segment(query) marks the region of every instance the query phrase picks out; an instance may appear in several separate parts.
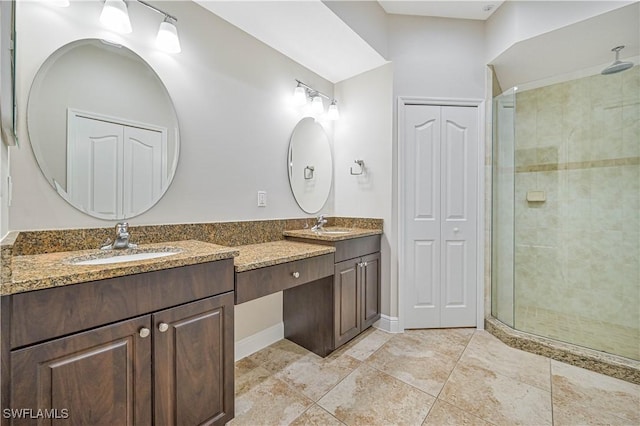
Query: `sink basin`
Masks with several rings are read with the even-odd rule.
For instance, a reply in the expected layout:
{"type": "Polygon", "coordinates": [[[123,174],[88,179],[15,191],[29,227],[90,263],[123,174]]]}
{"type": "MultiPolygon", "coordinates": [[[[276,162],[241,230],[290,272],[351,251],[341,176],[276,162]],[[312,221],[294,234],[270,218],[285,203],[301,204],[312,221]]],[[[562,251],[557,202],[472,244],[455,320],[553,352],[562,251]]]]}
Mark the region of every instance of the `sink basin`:
{"type": "Polygon", "coordinates": [[[335,235],[346,234],[352,232],[350,229],[344,228],[326,228],[316,232],[320,233],[318,234],[335,235]]]}
{"type": "Polygon", "coordinates": [[[70,263],[74,265],[102,265],[120,263],[166,257],[182,252],[178,249],[147,251],[137,251],[132,254],[130,250],[122,253],[111,251],[94,255],[85,256],[70,260],[70,263]]]}

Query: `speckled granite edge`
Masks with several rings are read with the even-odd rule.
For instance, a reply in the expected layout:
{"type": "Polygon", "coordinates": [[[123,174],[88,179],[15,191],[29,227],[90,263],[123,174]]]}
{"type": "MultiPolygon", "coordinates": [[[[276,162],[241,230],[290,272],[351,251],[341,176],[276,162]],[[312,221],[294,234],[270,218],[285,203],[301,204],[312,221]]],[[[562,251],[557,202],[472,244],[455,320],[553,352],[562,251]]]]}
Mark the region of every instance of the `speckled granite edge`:
{"type": "Polygon", "coordinates": [[[629,359],[558,341],[537,336],[519,331],[512,328],[492,317],[484,319],[486,330],[509,346],[593,371],[640,385],[640,361],[629,359]]]}
{"type": "Polygon", "coordinates": [[[349,233],[339,234],[330,234],[312,231],[308,229],[298,230],[285,230],[283,233],[285,236],[315,240],[326,241],[339,241],[362,237],[382,234],[382,229],[364,229],[354,228],[332,227],[325,227],[325,229],[329,231],[333,229],[348,229],[349,233]]]}
{"type": "Polygon", "coordinates": [[[298,260],[306,259],[327,254],[333,253],[337,250],[331,246],[311,244],[284,240],[272,242],[235,247],[239,250],[239,256],[234,258],[235,272],[245,272],[251,270],[272,266],[298,260]]]}
{"type": "Polygon", "coordinates": [[[13,276],[11,281],[3,283],[0,287],[0,295],[6,295],[61,286],[124,276],[232,258],[240,253],[237,249],[196,241],[175,241],[175,242],[146,245],[136,249],[115,253],[115,255],[130,254],[134,252],[176,250],[176,253],[170,256],[119,263],[92,265],[81,265],[73,264],[71,260],[83,260],[105,256],[103,251],[97,250],[49,253],[35,255],[17,256],[13,258],[13,276]]]}

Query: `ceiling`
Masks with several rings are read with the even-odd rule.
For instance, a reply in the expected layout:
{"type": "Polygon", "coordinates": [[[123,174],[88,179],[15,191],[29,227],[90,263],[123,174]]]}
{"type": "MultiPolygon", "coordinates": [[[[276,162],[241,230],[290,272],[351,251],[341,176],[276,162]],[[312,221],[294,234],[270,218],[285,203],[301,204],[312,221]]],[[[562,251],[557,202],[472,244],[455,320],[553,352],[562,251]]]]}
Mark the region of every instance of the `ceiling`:
{"type": "MultiPolygon", "coordinates": [[[[228,1],[194,0],[203,7],[331,82],[336,83],[385,64],[386,60],[320,0],[292,1],[228,1]]],[[[388,1],[378,1],[387,13],[398,14],[485,20],[502,4],[504,0],[460,1],[445,0],[437,1],[388,1]],[[492,10],[484,11],[483,6],[494,5],[492,10]]]]}
{"type": "Polygon", "coordinates": [[[203,7],[331,82],[336,83],[385,64],[387,61],[367,43],[350,27],[319,0],[299,1],[226,1],[194,0],[203,7]]]}
{"type": "Polygon", "coordinates": [[[640,27],[640,2],[631,4],[574,24],[516,43],[499,56],[492,62],[502,89],[506,89],[527,83],[582,71],[596,73],[614,60],[613,47],[620,45],[627,46],[621,51],[620,60],[637,57],[640,53],[640,39],[638,31],[640,27]]]}
{"type": "MultiPolygon", "coordinates": [[[[385,64],[386,60],[320,0],[290,1],[257,0],[249,1],[228,1],[194,0],[202,6],[237,27],[331,82],[336,83],[385,64]]],[[[492,62],[501,85],[504,89],[527,82],[531,82],[609,62],[614,58],[610,48],[623,44],[627,46],[621,54],[622,59],[640,55],[640,41],[638,34],[640,15],[640,4],[637,2],[587,20],[516,43],[492,62]]],[[[486,20],[504,1],[483,0],[479,1],[424,1],[380,0],[379,4],[389,13],[445,17],[449,18],[486,20]],[[488,3],[496,6],[490,11],[481,10],[488,3]]]]}
{"type": "Polygon", "coordinates": [[[378,2],[388,14],[413,15],[451,18],[479,20],[487,20],[505,0],[486,0],[464,1],[443,0],[437,1],[378,0],[378,2]]]}

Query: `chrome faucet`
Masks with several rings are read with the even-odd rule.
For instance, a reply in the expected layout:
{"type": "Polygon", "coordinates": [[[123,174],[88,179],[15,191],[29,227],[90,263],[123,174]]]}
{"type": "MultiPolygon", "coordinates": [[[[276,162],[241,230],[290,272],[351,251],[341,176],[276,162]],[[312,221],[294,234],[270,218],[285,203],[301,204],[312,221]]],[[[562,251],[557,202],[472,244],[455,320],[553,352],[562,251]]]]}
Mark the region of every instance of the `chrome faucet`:
{"type": "Polygon", "coordinates": [[[108,239],[105,245],[101,247],[102,250],[119,249],[129,249],[136,248],[137,244],[130,243],[129,241],[130,235],[128,231],[128,225],[127,221],[122,223],[118,223],[115,227],[116,235],[115,240],[112,244],[108,239]]]}
{"type": "Polygon", "coordinates": [[[327,223],[327,221],[324,217],[324,215],[319,215],[316,220],[316,224],[310,229],[313,231],[318,232],[323,230],[323,226],[327,223]]]}

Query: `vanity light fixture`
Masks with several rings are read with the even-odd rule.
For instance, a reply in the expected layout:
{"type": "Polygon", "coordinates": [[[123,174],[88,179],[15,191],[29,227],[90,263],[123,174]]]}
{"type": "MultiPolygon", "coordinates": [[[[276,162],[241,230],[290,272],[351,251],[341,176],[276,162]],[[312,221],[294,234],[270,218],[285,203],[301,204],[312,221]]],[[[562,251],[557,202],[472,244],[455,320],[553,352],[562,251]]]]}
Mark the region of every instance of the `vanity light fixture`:
{"type": "Polygon", "coordinates": [[[322,113],[324,110],[323,100],[317,93],[312,95],[311,107],[311,111],[316,114],[318,115],[322,113]]]}
{"type": "Polygon", "coordinates": [[[124,0],[106,0],[100,16],[100,21],[107,27],[112,30],[122,34],[127,34],[132,32],[132,28],[128,13],[128,9],[124,0]]]}
{"type": "Polygon", "coordinates": [[[300,84],[302,83],[298,83],[298,84],[294,91],[294,97],[293,101],[296,106],[302,106],[306,104],[307,102],[307,96],[306,89],[300,84]]]}
{"type": "Polygon", "coordinates": [[[166,16],[164,20],[160,25],[156,40],[156,45],[159,49],[163,50],[168,53],[179,53],[181,49],[180,43],[177,32],[177,28],[172,20],[169,16],[166,16]]]}
{"type": "MultiPolygon", "coordinates": [[[[146,2],[141,0],[136,0],[137,2],[158,13],[164,16],[164,20],[161,22],[156,39],[156,46],[163,51],[170,53],[179,53],[181,49],[180,43],[176,26],[177,18],[146,2]]],[[[124,0],[106,0],[100,17],[100,21],[109,28],[115,31],[124,34],[132,33],[132,28],[128,13],[127,5],[124,0]]]]}
{"type": "Polygon", "coordinates": [[[324,110],[323,97],[331,102],[327,114],[327,118],[330,120],[339,120],[339,113],[336,100],[304,83],[296,79],[297,85],[294,91],[294,97],[293,102],[298,106],[308,106],[310,109],[312,114],[317,115],[321,114],[324,110]],[[311,101],[309,106],[308,102],[309,98],[311,101]]]}
{"type": "Polygon", "coordinates": [[[337,106],[337,102],[334,98],[331,103],[328,109],[327,116],[328,119],[334,121],[339,119],[340,117],[339,112],[337,106]]]}

